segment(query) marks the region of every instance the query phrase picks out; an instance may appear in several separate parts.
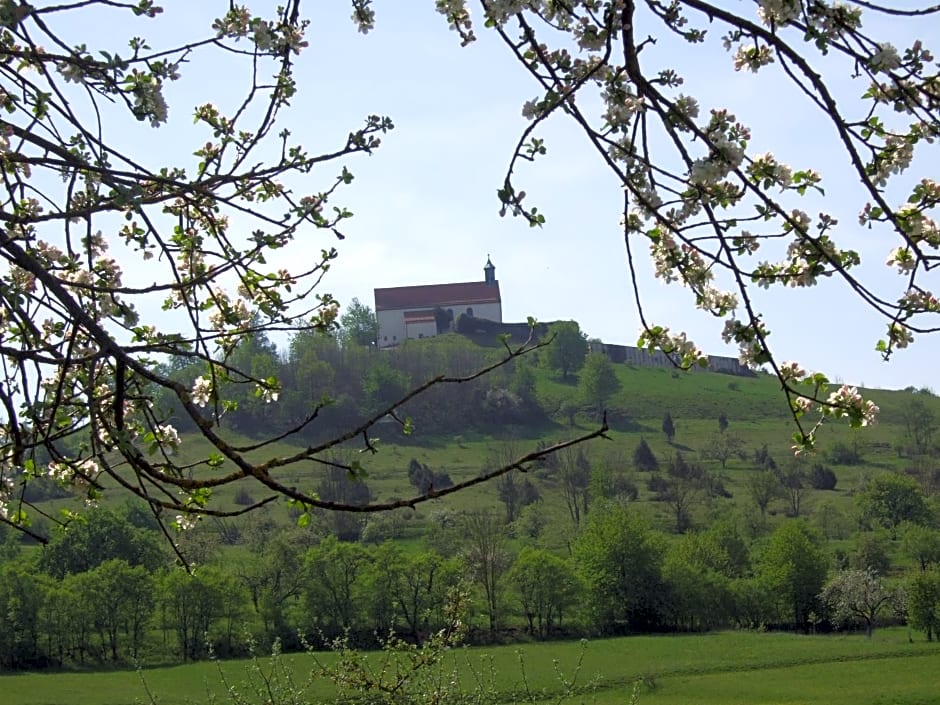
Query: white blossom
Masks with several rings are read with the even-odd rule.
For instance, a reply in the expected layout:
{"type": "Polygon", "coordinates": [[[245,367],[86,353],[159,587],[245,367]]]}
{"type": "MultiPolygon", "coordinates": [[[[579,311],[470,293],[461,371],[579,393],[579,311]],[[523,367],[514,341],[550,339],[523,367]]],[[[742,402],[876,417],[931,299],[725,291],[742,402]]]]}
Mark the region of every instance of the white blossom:
{"type": "Polygon", "coordinates": [[[896,49],[891,43],[880,43],[878,46],[878,51],[873,54],[869,60],[869,66],[873,71],[886,73],[900,67],[901,61],[896,49]]]}
{"type": "Polygon", "coordinates": [[[815,406],[813,400],[805,397],[795,397],[790,404],[794,411],[804,414],[811,412],[815,406]]]}
{"type": "Polygon", "coordinates": [[[869,168],[876,184],[883,187],[891,175],[902,173],[910,164],[914,155],[914,144],[904,136],[891,134],[887,137],[883,148],[879,152],[869,168]]]}
{"type": "Polygon", "coordinates": [[[793,380],[798,381],[806,377],[808,373],[797,362],[790,361],[784,362],[779,366],[780,375],[783,381],[793,380]]]}
{"type": "Polygon", "coordinates": [[[890,252],[886,260],[885,264],[890,267],[895,265],[900,273],[906,273],[914,269],[917,264],[917,259],[910,248],[906,247],[898,247],[890,252]]]}
{"type": "Polygon", "coordinates": [[[191,392],[193,403],[200,407],[204,407],[209,403],[212,392],[212,385],[211,380],[203,376],[199,376],[194,382],[191,392]]]}
{"type": "Polygon", "coordinates": [[[901,324],[892,322],[888,327],[888,335],[893,347],[901,349],[908,347],[913,342],[914,338],[912,333],[909,328],[901,324]]]}
{"type": "Polygon", "coordinates": [[[679,94],[674,103],[674,109],[681,115],[690,120],[698,117],[700,110],[698,102],[694,97],[679,94]]]}
{"type": "Polygon", "coordinates": [[[166,122],[168,117],[168,106],[162,92],[162,86],[158,81],[152,80],[148,82],[141,82],[133,89],[135,114],[142,119],[149,119],[152,126],[157,127],[161,124],[166,122]]]}
{"type": "Polygon", "coordinates": [[[181,532],[193,529],[196,527],[201,515],[187,514],[177,514],[173,523],[173,524],[176,529],[181,532]]]}
{"type": "Polygon", "coordinates": [[[366,34],[375,27],[375,12],[371,7],[371,0],[352,0],[353,10],[351,18],[356,25],[359,32],[366,34]]]}
{"type": "Polygon", "coordinates": [[[171,425],[165,424],[163,425],[158,425],[154,432],[154,436],[157,442],[166,450],[174,450],[182,444],[177,430],[171,425]]]}
{"type": "Polygon", "coordinates": [[[66,463],[52,462],[48,465],[47,476],[56,481],[66,481],[72,477],[72,469],[66,463]]]}
{"type": "Polygon", "coordinates": [[[766,26],[771,26],[775,25],[780,26],[800,16],[801,6],[800,0],[759,0],[758,16],[766,26]]]}
{"type": "Polygon", "coordinates": [[[830,394],[827,401],[835,407],[829,412],[836,417],[849,416],[856,426],[867,426],[876,422],[879,409],[873,402],[864,400],[856,388],[843,384],[838,390],[830,394]]]}
{"type": "Polygon", "coordinates": [[[774,57],[769,46],[765,45],[756,46],[744,45],[743,44],[738,46],[733,59],[733,63],[735,71],[739,71],[745,68],[755,73],[762,67],[770,64],[774,62],[774,57]]]}
{"type": "Polygon", "coordinates": [[[13,479],[9,477],[2,477],[0,480],[0,518],[9,519],[9,503],[14,494],[15,486],[13,479]]]}
{"type": "Polygon", "coordinates": [[[279,397],[279,390],[277,389],[259,385],[257,390],[259,395],[263,402],[268,403],[276,402],[279,397]]]}

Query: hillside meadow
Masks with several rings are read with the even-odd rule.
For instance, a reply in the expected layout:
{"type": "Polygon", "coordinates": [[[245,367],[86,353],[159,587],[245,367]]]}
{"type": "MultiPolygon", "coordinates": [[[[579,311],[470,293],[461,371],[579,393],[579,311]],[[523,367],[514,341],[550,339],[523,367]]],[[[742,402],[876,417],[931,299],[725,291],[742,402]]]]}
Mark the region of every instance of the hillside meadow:
{"type": "MultiPolygon", "coordinates": [[[[732,497],[727,498],[737,510],[746,507],[745,479],[754,466],[753,453],[764,445],[779,464],[790,461],[794,422],[776,378],[762,374],[749,378],[699,371],[685,373],[670,369],[636,367],[620,364],[613,366],[621,387],[607,404],[611,429],[606,437],[581,446],[592,462],[604,462],[629,475],[638,488],[638,502],[655,521],[668,529],[669,518],[644,485],[646,475],[633,472],[632,452],[645,439],[662,465],[677,453],[697,460],[720,477],[732,497]],[[741,440],[741,452],[729,458],[725,467],[702,456],[718,432],[718,418],[722,415],[728,420],[728,433],[741,440]],[[666,412],[675,420],[677,432],[670,443],[660,429],[666,412]]],[[[454,481],[469,479],[512,453],[516,455],[593,430],[600,424],[595,414],[580,404],[576,375],[564,383],[553,371],[532,366],[539,407],[557,412],[530,424],[505,424],[485,434],[471,429],[459,434],[429,434],[419,426],[407,437],[396,424],[384,424],[373,433],[379,453],[361,453],[356,441],[337,452],[360,463],[373,500],[414,496],[407,472],[409,461],[416,460],[435,470],[446,471],[454,481]],[[569,420],[557,410],[569,402],[579,409],[569,420]]],[[[861,390],[881,408],[878,424],[854,431],[839,421],[827,422],[820,431],[817,452],[806,459],[831,466],[839,478],[835,491],[806,490],[804,515],[810,516],[821,503],[851,515],[853,493],[872,476],[891,470],[902,470],[911,463],[898,452],[907,434],[905,413],[914,398],[940,419],[940,400],[930,392],[861,390]],[[835,463],[829,455],[835,447],[852,448],[859,456],[852,464],[835,463]]],[[[458,512],[480,509],[500,510],[496,484],[491,482],[441,500],[418,504],[415,511],[407,511],[410,535],[420,533],[430,512],[458,512]]],[[[322,475],[322,466],[312,461],[279,472],[278,480],[314,493],[322,475]]],[[[257,501],[265,496],[263,487],[249,479],[213,490],[213,498],[222,506],[236,508],[236,494],[257,501]]],[[[541,492],[545,514],[552,516],[564,510],[558,489],[549,478],[536,472],[528,474],[541,492]]],[[[180,452],[181,462],[198,462],[211,454],[209,443],[196,434],[185,434],[180,452]]],[[[254,460],[291,456],[306,446],[285,439],[248,454],[254,460]]],[[[695,508],[698,527],[708,523],[712,502],[695,508]]],[[[229,429],[226,436],[232,444],[250,445],[253,438],[229,429]]],[[[73,506],[69,500],[54,500],[43,505],[50,513],[73,506]]],[[[270,513],[278,522],[292,522],[283,504],[270,513]]],[[[770,522],[785,509],[779,500],[771,505],[770,522]]],[[[105,494],[105,503],[125,501],[123,493],[105,494]]],[[[216,469],[221,475],[234,468],[225,462],[216,469]]],[[[420,340],[429,347],[438,343],[420,340]]]]}

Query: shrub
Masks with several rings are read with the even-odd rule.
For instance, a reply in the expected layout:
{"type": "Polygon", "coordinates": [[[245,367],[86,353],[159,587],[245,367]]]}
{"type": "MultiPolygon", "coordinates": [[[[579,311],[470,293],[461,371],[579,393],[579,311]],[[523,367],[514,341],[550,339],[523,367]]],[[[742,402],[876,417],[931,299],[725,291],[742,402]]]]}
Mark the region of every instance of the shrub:
{"type": "Polygon", "coordinates": [[[836,442],[828,453],[828,458],[832,463],[842,465],[856,465],[860,463],[862,458],[856,447],[851,446],[843,442],[836,442]]]}
{"type": "Polygon", "coordinates": [[[835,489],[837,482],[837,477],[834,471],[823,465],[819,464],[815,464],[812,469],[810,475],[810,482],[812,487],[817,490],[831,491],[835,489]]]}

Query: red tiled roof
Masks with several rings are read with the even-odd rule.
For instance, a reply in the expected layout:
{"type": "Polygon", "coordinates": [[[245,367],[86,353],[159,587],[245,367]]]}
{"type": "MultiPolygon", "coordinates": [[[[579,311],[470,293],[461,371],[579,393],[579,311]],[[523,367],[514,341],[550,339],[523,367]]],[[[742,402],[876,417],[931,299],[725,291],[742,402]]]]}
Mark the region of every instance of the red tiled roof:
{"type": "Polygon", "coordinates": [[[421,310],[419,311],[406,311],[404,314],[404,320],[406,324],[411,323],[434,322],[436,321],[433,310],[421,310]]]}
{"type": "Polygon", "coordinates": [[[376,311],[402,309],[433,308],[437,306],[444,308],[462,305],[466,306],[501,302],[498,282],[488,286],[484,281],[474,282],[383,288],[374,289],[376,311]]]}

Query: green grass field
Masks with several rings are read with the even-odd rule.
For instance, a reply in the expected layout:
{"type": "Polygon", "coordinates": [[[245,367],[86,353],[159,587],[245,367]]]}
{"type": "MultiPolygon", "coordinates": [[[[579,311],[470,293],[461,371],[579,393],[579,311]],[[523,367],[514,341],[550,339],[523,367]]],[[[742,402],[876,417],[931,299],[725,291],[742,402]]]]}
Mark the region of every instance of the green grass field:
{"type": "MultiPolygon", "coordinates": [[[[534,643],[522,646],[459,649],[449,653],[467,689],[479,673],[496,695],[492,702],[505,703],[525,701],[522,671],[533,701],[555,702],[564,691],[555,668],[570,679],[583,649],[583,661],[572,703],[625,704],[639,681],[640,702],[656,705],[747,705],[798,703],[869,705],[940,703],[940,643],[910,642],[906,628],[877,630],[871,640],[859,635],[816,636],[730,632],[701,635],[649,636],[579,642],[534,643]]],[[[246,680],[246,662],[233,661],[220,664],[204,663],[143,671],[11,675],[0,677],[0,701],[5,705],[125,705],[148,702],[141,677],[160,705],[194,705],[224,695],[219,668],[232,685],[246,680]]],[[[311,702],[331,702],[336,692],[331,682],[317,681],[308,693],[311,702]]],[[[301,681],[314,665],[309,655],[282,656],[301,681]]]]}

